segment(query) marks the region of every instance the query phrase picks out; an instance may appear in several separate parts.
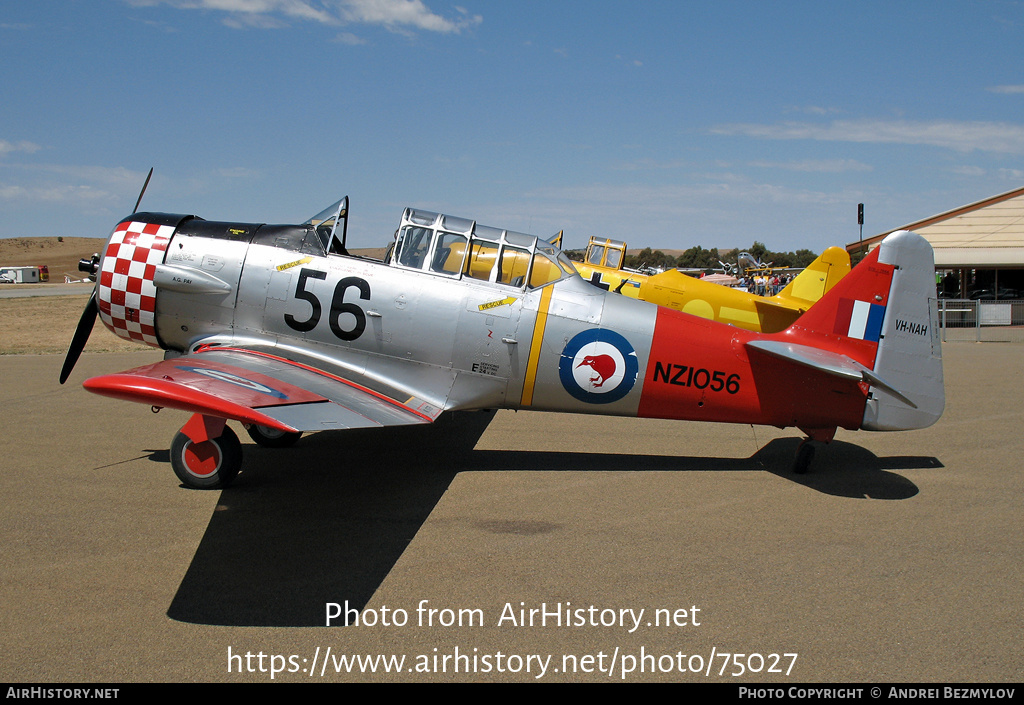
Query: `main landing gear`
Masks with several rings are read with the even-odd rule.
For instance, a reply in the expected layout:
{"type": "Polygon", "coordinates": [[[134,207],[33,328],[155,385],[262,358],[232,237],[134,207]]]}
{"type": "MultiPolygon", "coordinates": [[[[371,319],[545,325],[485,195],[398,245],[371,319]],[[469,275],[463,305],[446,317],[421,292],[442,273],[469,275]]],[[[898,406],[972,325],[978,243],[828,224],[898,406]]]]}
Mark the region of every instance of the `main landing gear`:
{"type": "Polygon", "coordinates": [[[241,445],[237,436],[223,419],[195,414],[176,435],[171,445],[170,458],[173,471],[185,486],[196,489],[220,489],[228,486],[238,474],[242,461],[241,445]]]}
{"type": "MultiPolygon", "coordinates": [[[[240,470],[242,462],[242,449],[237,435],[226,423],[225,419],[195,414],[176,435],[171,445],[170,458],[173,471],[185,486],[196,489],[220,489],[229,486],[240,470]]],[[[301,432],[286,432],[264,426],[252,424],[245,426],[249,435],[258,445],[265,447],[280,448],[291,446],[302,436],[301,432]]]]}
{"type": "Polygon", "coordinates": [[[184,485],[196,489],[217,489],[227,487],[234,479],[240,470],[242,458],[241,445],[237,436],[229,427],[225,426],[221,435],[198,443],[194,442],[184,433],[179,431],[172,442],[170,452],[172,469],[184,485]]]}

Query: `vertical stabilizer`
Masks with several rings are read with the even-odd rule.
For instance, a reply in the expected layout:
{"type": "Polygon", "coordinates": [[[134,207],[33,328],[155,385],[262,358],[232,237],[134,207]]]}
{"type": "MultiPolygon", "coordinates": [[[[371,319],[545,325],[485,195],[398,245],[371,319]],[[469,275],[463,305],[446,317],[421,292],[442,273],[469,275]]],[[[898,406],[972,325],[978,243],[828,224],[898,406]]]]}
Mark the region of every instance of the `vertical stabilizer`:
{"type": "Polygon", "coordinates": [[[924,238],[910,231],[898,231],[885,238],[878,248],[878,263],[893,265],[893,276],[873,370],[875,374],[915,403],[915,409],[884,391],[872,387],[861,427],[868,430],[903,430],[931,426],[941,415],[944,408],[944,388],[935,282],[934,258],[931,246],[924,238]]]}
{"type": "Polygon", "coordinates": [[[792,307],[806,309],[816,302],[838,282],[851,271],[850,256],[844,249],[837,247],[829,247],[789,283],[774,299],[792,307]]]}

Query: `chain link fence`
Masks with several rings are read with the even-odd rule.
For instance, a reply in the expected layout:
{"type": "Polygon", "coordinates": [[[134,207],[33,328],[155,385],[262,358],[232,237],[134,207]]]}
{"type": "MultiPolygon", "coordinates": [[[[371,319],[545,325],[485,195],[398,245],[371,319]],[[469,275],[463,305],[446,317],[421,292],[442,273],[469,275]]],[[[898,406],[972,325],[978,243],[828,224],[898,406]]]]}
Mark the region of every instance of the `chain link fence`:
{"type": "Polygon", "coordinates": [[[940,328],[942,332],[942,341],[997,342],[1024,342],[1024,301],[997,301],[946,299],[940,299],[938,303],[940,328]]]}

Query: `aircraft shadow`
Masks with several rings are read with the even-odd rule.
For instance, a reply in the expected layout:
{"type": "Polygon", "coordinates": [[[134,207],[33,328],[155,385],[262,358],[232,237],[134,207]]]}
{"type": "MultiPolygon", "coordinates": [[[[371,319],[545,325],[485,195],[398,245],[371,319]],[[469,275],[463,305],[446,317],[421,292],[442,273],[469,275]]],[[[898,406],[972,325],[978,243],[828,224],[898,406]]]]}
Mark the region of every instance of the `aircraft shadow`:
{"type": "MultiPolygon", "coordinates": [[[[233,486],[223,492],[198,549],[166,614],[182,622],[229,626],[324,626],[326,602],[335,602],[362,610],[460,471],[531,471],[700,472],[765,471],[827,494],[849,498],[904,499],[918,494],[915,484],[888,470],[943,466],[935,457],[880,458],[857,446],[839,441],[818,449],[811,473],[795,476],[790,469],[799,440],[795,438],[775,439],[747,459],[562,452],[473,450],[494,414],[474,413],[441,425],[311,435],[286,451],[246,446],[245,468],[233,486]]],[[[155,452],[150,459],[165,464],[166,452],[155,452]]]]}

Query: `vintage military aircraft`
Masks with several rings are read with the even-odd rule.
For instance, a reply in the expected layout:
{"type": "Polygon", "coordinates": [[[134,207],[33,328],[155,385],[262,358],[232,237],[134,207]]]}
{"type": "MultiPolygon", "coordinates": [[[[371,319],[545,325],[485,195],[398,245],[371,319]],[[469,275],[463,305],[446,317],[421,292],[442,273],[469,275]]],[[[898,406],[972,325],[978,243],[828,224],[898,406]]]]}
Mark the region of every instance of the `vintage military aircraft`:
{"type": "Polygon", "coordinates": [[[748,252],[738,252],[736,263],[729,263],[718,260],[720,265],[726,273],[739,277],[752,272],[760,272],[769,271],[773,262],[762,262],[755,256],[748,252]]]}
{"type": "MultiPolygon", "coordinates": [[[[632,271],[623,266],[627,246],[621,241],[591,236],[583,262],[575,264],[582,277],[596,286],[638,299],[757,332],[778,332],[788,327],[850,271],[850,257],[844,249],[831,246],[801,272],[780,292],[773,296],[761,296],[685,274],[683,269],[657,272],[632,271]]],[[[552,242],[560,242],[560,234],[552,242]]]]}
{"type": "Polygon", "coordinates": [[[746,275],[780,273],[786,272],[795,273],[800,268],[786,267],[773,267],[774,262],[761,262],[759,258],[752,254],[744,251],[737,254],[735,263],[729,263],[718,260],[723,272],[739,277],[746,275]]]}
{"type": "MultiPolygon", "coordinates": [[[[187,487],[207,488],[227,486],[241,468],[241,445],[226,420],[241,421],[258,444],[284,446],[312,430],[432,423],[446,411],[509,408],[799,427],[811,441],[828,442],[838,429],[899,430],[927,427],[942,415],[944,396],[931,246],[922,238],[905,230],[889,236],[796,323],[778,334],[759,334],[597,289],[580,277],[567,257],[551,244],[535,237],[423,210],[405,209],[394,244],[382,262],[348,254],[346,241],[347,199],[301,226],[207,221],[191,215],[134,212],[115,227],[97,265],[97,284],[76,331],[60,376],[64,383],[84,347],[97,315],[118,336],[167,350],[163,361],[85,381],[85,388],[98,394],[193,413],[171,443],[171,467],[187,487]]],[[[794,469],[806,470],[814,446],[803,443],[794,469]]]]}

